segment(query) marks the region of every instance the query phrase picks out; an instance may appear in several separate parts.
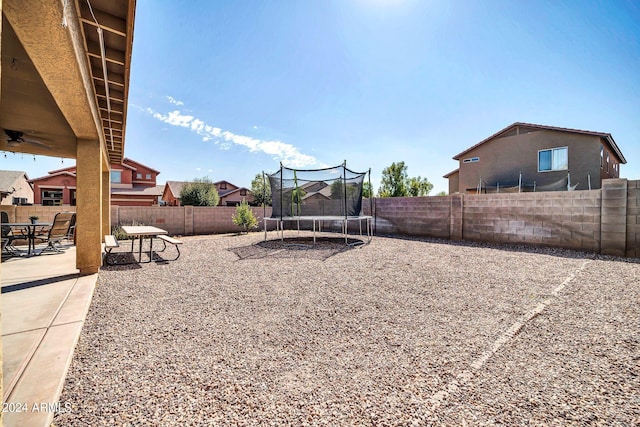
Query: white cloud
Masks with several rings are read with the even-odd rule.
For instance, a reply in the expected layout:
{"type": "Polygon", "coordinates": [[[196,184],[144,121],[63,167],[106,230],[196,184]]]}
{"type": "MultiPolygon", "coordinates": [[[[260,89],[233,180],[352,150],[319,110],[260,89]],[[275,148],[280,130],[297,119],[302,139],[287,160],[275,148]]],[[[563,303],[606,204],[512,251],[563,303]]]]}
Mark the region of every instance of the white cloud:
{"type": "MultiPolygon", "coordinates": [[[[186,128],[202,137],[203,142],[212,141],[222,150],[230,150],[234,144],[248,148],[250,152],[261,152],[271,155],[274,160],[281,161],[286,165],[292,167],[301,167],[318,164],[317,159],[313,156],[301,153],[298,148],[290,144],[279,141],[268,141],[237,134],[214,127],[191,115],[182,114],[179,110],[175,110],[164,115],[147,108],[146,112],[151,115],[156,119],[171,125],[186,128]]],[[[181,105],[174,102],[177,105],[181,105]]]]}
{"type": "Polygon", "coordinates": [[[185,104],[181,101],[177,100],[174,98],[170,96],[166,96],[166,99],[172,104],[179,106],[183,106],[185,104]]]}

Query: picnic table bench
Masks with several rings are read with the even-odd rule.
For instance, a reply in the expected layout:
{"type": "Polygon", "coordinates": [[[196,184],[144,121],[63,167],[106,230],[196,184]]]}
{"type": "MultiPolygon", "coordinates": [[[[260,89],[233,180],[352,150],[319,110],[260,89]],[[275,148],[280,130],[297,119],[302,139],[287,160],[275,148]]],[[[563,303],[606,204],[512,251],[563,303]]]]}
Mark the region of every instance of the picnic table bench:
{"type": "Polygon", "coordinates": [[[104,235],[105,254],[104,261],[106,265],[120,265],[136,263],[142,263],[142,246],[144,237],[149,237],[150,241],[149,253],[147,262],[151,262],[153,258],[153,253],[162,252],[166,249],[167,243],[171,244],[175,247],[177,254],[174,258],[164,260],[169,261],[173,261],[178,259],[181,255],[179,247],[183,242],[167,235],[165,230],[160,229],[153,227],[130,227],[124,232],[133,237],[131,248],[131,252],[133,255],[136,236],[139,240],[138,260],[133,262],[117,263],[113,262],[114,255],[113,250],[120,247],[120,243],[114,235],[104,235]],[[163,249],[153,249],[153,239],[154,237],[162,241],[163,245],[163,249]]]}

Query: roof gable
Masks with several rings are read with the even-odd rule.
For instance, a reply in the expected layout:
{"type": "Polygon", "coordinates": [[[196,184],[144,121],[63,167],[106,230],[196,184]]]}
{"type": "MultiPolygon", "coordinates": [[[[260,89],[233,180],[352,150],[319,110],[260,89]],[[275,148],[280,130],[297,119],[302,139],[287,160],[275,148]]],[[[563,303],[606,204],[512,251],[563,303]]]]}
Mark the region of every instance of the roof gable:
{"type": "Polygon", "coordinates": [[[24,176],[24,179],[28,181],[28,177],[26,173],[22,171],[8,171],[2,170],[0,173],[0,191],[10,191],[14,183],[22,176],[24,176]]]}
{"type": "Polygon", "coordinates": [[[44,181],[53,177],[65,175],[70,176],[74,178],[76,178],[76,174],[67,170],[60,170],[60,171],[53,173],[51,173],[48,175],[36,178],[30,180],[28,181],[32,183],[40,181],[44,181]]]}
{"type": "Polygon", "coordinates": [[[160,172],[154,169],[139,162],[132,160],[128,158],[124,158],[123,161],[123,165],[129,166],[131,168],[135,170],[137,170],[136,166],[141,167],[148,170],[148,171],[153,172],[157,174],[160,174],[160,172]]]}

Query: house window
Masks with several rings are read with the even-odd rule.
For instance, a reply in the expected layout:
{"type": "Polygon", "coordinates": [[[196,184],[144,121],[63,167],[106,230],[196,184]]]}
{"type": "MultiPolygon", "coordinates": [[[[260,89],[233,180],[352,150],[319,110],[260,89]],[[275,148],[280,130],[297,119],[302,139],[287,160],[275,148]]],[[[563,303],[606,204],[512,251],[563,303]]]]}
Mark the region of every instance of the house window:
{"type": "Polygon", "coordinates": [[[219,187],[221,190],[226,189],[227,189],[227,187],[226,183],[221,183],[220,182],[219,187]]]}
{"type": "Polygon", "coordinates": [[[244,190],[240,190],[240,195],[242,196],[246,196],[247,192],[247,191],[243,189],[244,190]]]}
{"type": "Polygon", "coordinates": [[[110,178],[111,183],[121,183],[121,179],[122,171],[118,170],[112,170],[111,173],[111,180],[110,178]]]}
{"type": "Polygon", "coordinates": [[[610,170],[610,157],[608,153],[607,152],[606,161],[607,169],[606,169],[608,173],[610,170]]]}
{"type": "Polygon", "coordinates": [[[137,173],[136,176],[137,179],[142,179],[142,175],[141,173],[137,173]]]}
{"type": "Polygon", "coordinates": [[[601,144],[600,153],[600,165],[601,169],[603,168],[604,152],[604,148],[601,144]]]}
{"type": "Polygon", "coordinates": [[[146,174],[146,179],[151,179],[152,178],[151,174],[146,174]]]}
{"type": "Polygon", "coordinates": [[[61,206],[62,204],[63,194],[62,190],[42,190],[42,206],[61,206]]]}
{"type": "Polygon", "coordinates": [[[557,148],[538,151],[538,172],[561,170],[568,170],[568,149],[566,146],[561,148],[557,148]]]}
{"type": "Polygon", "coordinates": [[[29,202],[27,202],[27,198],[17,197],[13,197],[12,204],[15,205],[25,205],[29,202]]]}
{"type": "Polygon", "coordinates": [[[471,158],[468,158],[463,160],[463,163],[468,163],[477,162],[479,161],[479,157],[475,157],[471,158]]]}

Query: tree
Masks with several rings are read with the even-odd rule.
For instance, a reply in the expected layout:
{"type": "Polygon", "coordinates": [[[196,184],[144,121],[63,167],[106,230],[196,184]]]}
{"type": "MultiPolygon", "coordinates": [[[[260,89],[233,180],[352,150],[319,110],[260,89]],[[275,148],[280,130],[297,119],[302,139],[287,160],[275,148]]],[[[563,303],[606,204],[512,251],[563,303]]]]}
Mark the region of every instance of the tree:
{"type": "Polygon", "coordinates": [[[363,183],[363,188],[362,197],[365,198],[369,198],[373,196],[373,190],[370,182],[367,181],[363,183]]]}
{"type": "MultiPolygon", "coordinates": [[[[330,195],[331,199],[342,199],[345,197],[343,179],[336,179],[331,185],[331,193],[330,195]]],[[[352,182],[348,182],[346,189],[347,193],[346,196],[350,199],[358,197],[358,192],[359,188],[358,184],[352,182]]]]}
{"type": "Polygon", "coordinates": [[[245,233],[250,229],[256,228],[258,224],[258,221],[253,213],[253,212],[244,198],[240,205],[236,206],[236,213],[232,215],[232,219],[234,224],[243,228],[245,233]]]}
{"type": "Polygon", "coordinates": [[[382,182],[378,192],[378,197],[400,197],[409,196],[413,197],[422,196],[427,196],[434,186],[429,182],[427,178],[423,178],[419,176],[415,177],[408,177],[407,170],[408,168],[403,161],[397,163],[393,163],[382,171],[382,182]]]}
{"type": "Polygon", "coordinates": [[[207,177],[202,178],[198,178],[183,187],[180,193],[181,205],[185,206],[189,205],[194,206],[217,206],[219,200],[219,196],[216,188],[212,181],[207,177]]]}
{"type": "Polygon", "coordinates": [[[407,167],[403,161],[397,163],[393,163],[388,167],[383,169],[382,174],[381,186],[378,191],[378,197],[402,197],[408,195],[407,182],[407,167]]]}
{"type": "Polygon", "coordinates": [[[408,193],[412,197],[427,196],[432,189],[434,185],[428,181],[427,178],[422,178],[419,176],[417,177],[412,177],[407,180],[408,193]]]}
{"type": "Polygon", "coordinates": [[[263,173],[258,173],[252,181],[251,184],[251,191],[254,197],[254,203],[259,206],[265,205],[268,206],[272,205],[272,201],[271,188],[269,182],[268,177],[265,176],[263,180],[263,173]]]}
{"type": "Polygon", "coordinates": [[[438,194],[437,192],[437,196],[447,196],[447,192],[443,190],[444,191],[440,191],[438,194]]]}

